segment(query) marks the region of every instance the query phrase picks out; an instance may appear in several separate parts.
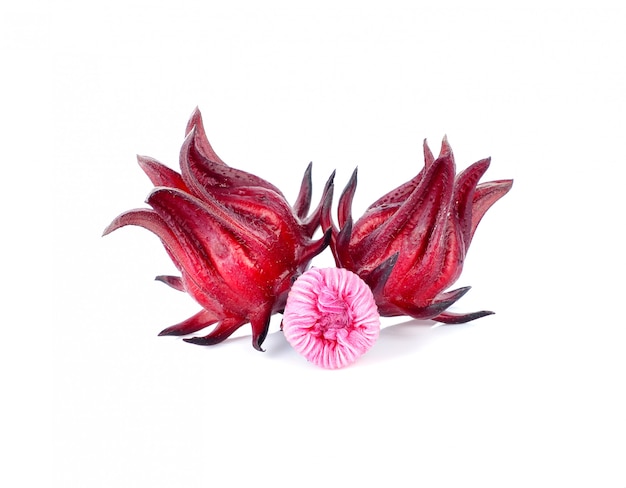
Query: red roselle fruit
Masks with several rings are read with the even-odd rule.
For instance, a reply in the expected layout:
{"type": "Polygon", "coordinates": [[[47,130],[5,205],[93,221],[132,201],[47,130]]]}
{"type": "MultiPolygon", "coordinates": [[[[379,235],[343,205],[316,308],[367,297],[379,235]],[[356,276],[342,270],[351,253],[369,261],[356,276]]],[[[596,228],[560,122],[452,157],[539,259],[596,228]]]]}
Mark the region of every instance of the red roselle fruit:
{"type": "Polygon", "coordinates": [[[338,267],[347,268],[361,277],[372,289],[381,316],[407,315],[419,319],[430,319],[445,323],[463,323],[493,313],[488,311],[461,314],[445,311],[466,293],[470,287],[444,291],[458,279],[475,230],[487,210],[511,189],[513,180],[505,180],[477,183],[490,165],[490,158],[478,161],[457,175],[452,151],[445,137],[439,157],[435,158],[424,140],[425,166],[415,177],[382,197],[369,206],[361,218],[353,222],[351,208],[357,182],[356,169],[338,201],[338,229],[333,222],[330,213],[330,202],[326,201],[322,214],[322,228],[332,228],[331,249],[338,267]]]}
{"type": "Polygon", "coordinates": [[[252,328],[252,344],[259,351],[266,336],[271,315],[284,309],[288,292],[294,280],[306,270],[312,258],[326,247],[330,239],[330,229],[320,240],[311,238],[319,225],[323,206],[330,206],[334,174],[329,178],[317,209],[308,216],[312,193],[310,164],[306,171],[294,207],[290,206],[278,188],[257,176],[228,166],[217,156],[205,135],[200,112],[196,109],[190,118],[180,156],[180,174],[150,157],[138,156],[138,162],[155,187],[146,200],[151,208],[135,209],[122,213],[104,230],[105,235],[125,225],[138,225],[151,231],[159,237],[181,276],[158,276],[157,279],[178,290],[187,292],[204,308],[185,321],[164,329],[159,335],[185,335],[195,333],[212,324],[217,324],[208,335],[184,339],[191,343],[209,345],[221,342],[249,321],[252,328]]]}

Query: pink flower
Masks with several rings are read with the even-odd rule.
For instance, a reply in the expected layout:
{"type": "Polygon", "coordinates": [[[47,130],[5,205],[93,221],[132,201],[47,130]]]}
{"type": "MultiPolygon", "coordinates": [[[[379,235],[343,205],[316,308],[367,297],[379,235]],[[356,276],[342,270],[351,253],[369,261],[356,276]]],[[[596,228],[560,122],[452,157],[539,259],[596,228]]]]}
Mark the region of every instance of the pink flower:
{"type": "Polygon", "coordinates": [[[478,183],[490,164],[489,158],[478,161],[456,175],[455,161],[448,141],[444,138],[439,158],[435,158],[424,141],[425,166],[415,177],[375,201],[358,220],[352,221],[351,206],[356,188],[356,169],[338,202],[338,228],[333,224],[330,214],[330,206],[327,202],[322,215],[322,228],[333,230],[331,249],[338,267],[349,269],[357,274],[371,287],[381,316],[394,316],[407,315],[417,319],[431,319],[445,323],[463,323],[493,313],[487,310],[461,314],[445,311],[468,291],[469,286],[445,292],[460,276],[465,258],[477,226],[488,209],[511,189],[513,180],[501,180],[478,183]]]}
{"type": "Polygon", "coordinates": [[[378,337],[380,328],[380,319],[374,298],[368,285],[355,274],[348,270],[337,268],[313,268],[301,275],[294,283],[288,296],[283,318],[282,326],[286,339],[300,354],[313,363],[324,368],[333,369],[347,366],[371,348],[378,337]]]}

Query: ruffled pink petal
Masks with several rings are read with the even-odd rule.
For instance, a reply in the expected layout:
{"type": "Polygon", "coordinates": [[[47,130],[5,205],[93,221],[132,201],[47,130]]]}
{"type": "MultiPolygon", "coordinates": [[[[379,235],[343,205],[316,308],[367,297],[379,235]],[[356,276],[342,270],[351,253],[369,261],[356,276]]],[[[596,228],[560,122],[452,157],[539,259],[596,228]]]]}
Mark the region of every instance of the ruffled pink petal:
{"type": "Polygon", "coordinates": [[[341,368],[350,364],[371,348],[379,336],[380,326],[380,318],[372,292],[365,282],[351,271],[341,268],[313,268],[301,275],[294,283],[288,296],[283,318],[283,331],[288,342],[309,361],[321,367],[331,369],[341,368]]]}

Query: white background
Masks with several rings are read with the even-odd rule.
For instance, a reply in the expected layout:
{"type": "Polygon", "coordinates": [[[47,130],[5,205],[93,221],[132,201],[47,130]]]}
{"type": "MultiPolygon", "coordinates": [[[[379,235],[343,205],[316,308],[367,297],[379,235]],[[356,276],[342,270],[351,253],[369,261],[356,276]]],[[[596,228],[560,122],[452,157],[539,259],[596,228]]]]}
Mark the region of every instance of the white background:
{"type": "MultiPolygon", "coordinates": [[[[103,2],[5,2],[0,10],[0,161],[2,165],[1,330],[0,485],[85,487],[314,486],[573,486],[626,487],[625,321],[623,315],[624,144],[626,103],[626,8],[619,2],[286,2],[169,2],[128,0],[103,2]],[[453,310],[493,309],[497,314],[463,326],[433,328],[433,323],[388,319],[375,347],[351,367],[338,371],[321,370],[305,362],[283,339],[276,316],[262,354],[252,349],[247,326],[234,339],[208,349],[155,334],[199,310],[191,298],[152,280],[175,270],[155,235],[133,226],[101,238],[102,230],[119,212],[142,205],[151,185],[134,160],[137,153],[152,156],[175,168],[186,122],[196,104],[202,110],[209,139],[225,162],[273,181],[293,202],[306,164],[312,160],[315,200],[333,168],[339,194],[357,164],[360,172],[354,211],[357,216],[374,199],[413,176],[422,165],[421,140],[428,138],[435,153],[447,133],[460,169],[488,155],[494,159],[484,180],[515,178],[514,189],[489,211],[479,227],[458,286],[473,286],[453,310]]],[[[313,263],[320,266],[333,262],[327,251],[313,263]]]]}

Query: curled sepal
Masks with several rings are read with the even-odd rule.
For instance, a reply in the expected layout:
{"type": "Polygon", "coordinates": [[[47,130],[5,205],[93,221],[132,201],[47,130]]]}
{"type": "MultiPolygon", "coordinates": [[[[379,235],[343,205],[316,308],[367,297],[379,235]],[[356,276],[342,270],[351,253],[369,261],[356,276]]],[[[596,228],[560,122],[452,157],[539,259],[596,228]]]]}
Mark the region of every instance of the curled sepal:
{"type": "Polygon", "coordinates": [[[338,204],[338,221],[339,227],[343,227],[347,221],[347,220],[352,218],[351,211],[353,200],[357,186],[358,176],[358,168],[355,168],[349,180],[340,197],[338,204]]]}
{"type": "Polygon", "coordinates": [[[318,227],[322,226],[322,231],[324,232],[330,228],[324,226],[323,215],[326,210],[330,208],[333,196],[335,171],[333,171],[328,179],[326,183],[319,203],[315,210],[307,217],[301,219],[307,235],[311,237],[313,236],[318,227]]]}
{"type": "Polygon", "coordinates": [[[161,240],[168,253],[179,270],[181,266],[177,256],[182,255],[183,250],[180,244],[167,224],[154,210],[142,208],[124,212],[116,217],[103,232],[103,236],[107,235],[115,230],[128,225],[140,226],[156,234],[161,240]]]}
{"type": "Polygon", "coordinates": [[[334,254],[336,263],[338,267],[349,269],[354,265],[352,255],[350,252],[350,243],[352,235],[352,218],[349,216],[344,225],[335,237],[336,252],[334,254]]]}
{"type": "Polygon", "coordinates": [[[184,292],[186,291],[184,283],[181,277],[175,276],[164,275],[160,275],[154,278],[156,279],[154,280],[162,282],[174,289],[184,292]]]}
{"type": "Polygon", "coordinates": [[[304,173],[299,192],[293,207],[294,212],[298,218],[303,219],[305,218],[309,211],[312,197],[312,163],[309,163],[304,173]]]}
{"type": "Polygon", "coordinates": [[[169,335],[178,336],[187,335],[196,332],[217,322],[219,319],[215,314],[208,310],[203,309],[191,317],[175,325],[169,327],[163,330],[159,334],[159,336],[165,336],[169,335]]]}
{"type": "Polygon", "coordinates": [[[473,208],[473,200],[477,183],[487,170],[490,164],[490,158],[486,158],[475,163],[459,174],[456,178],[454,190],[454,197],[453,199],[457,218],[464,244],[466,250],[469,246],[471,236],[473,208]]]}
{"type": "Polygon", "coordinates": [[[200,110],[197,106],[193,112],[188,121],[185,132],[185,137],[194,129],[196,133],[196,143],[198,150],[202,153],[204,157],[214,162],[215,163],[225,165],[221,158],[216,154],[208,140],[205,130],[200,110]]]}
{"type": "Polygon", "coordinates": [[[383,294],[384,287],[388,280],[399,257],[399,253],[392,254],[393,255],[378,266],[366,277],[366,283],[371,287],[373,294],[383,294]]]}
{"type": "Polygon", "coordinates": [[[490,207],[507,193],[512,188],[513,180],[501,180],[483,183],[478,185],[474,193],[472,207],[472,214],[470,234],[470,243],[477,227],[484,215],[490,207]]]}
{"type": "Polygon", "coordinates": [[[469,313],[457,313],[446,311],[432,318],[432,320],[443,323],[448,324],[461,324],[481,318],[495,313],[491,311],[481,311],[469,313]]]}
{"type": "Polygon", "coordinates": [[[435,159],[433,154],[428,144],[426,139],[424,139],[423,142],[423,151],[425,163],[425,167],[429,166],[433,163],[435,159]]]}
{"type": "Polygon", "coordinates": [[[213,330],[208,334],[206,336],[198,337],[185,338],[184,341],[192,344],[201,345],[214,345],[223,341],[229,337],[247,321],[237,318],[225,318],[217,324],[213,330]]]}
{"type": "Polygon", "coordinates": [[[137,157],[138,163],[143,170],[150,179],[154,186],[159,186],[175,188],[186,191],[189,191],[180,174],[166,166],[157,160],[151,157],[138,155],[137,157]]]}

